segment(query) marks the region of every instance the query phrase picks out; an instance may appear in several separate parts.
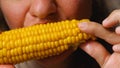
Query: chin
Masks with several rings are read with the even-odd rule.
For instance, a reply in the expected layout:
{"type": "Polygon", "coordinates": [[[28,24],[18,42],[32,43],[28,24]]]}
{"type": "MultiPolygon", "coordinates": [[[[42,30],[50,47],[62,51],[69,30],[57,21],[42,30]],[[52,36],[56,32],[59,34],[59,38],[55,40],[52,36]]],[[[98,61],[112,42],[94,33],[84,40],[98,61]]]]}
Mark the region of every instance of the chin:
{"type": "Polygon", "coordinates": [[[72,48],[71,50],[70,48],[69,50],[59,55],[47,58],[46,59],[38,60],[37,61],[41,66],[45,67],[48,66],[46,67],[56,66],[57,65],[58,66],[62,64],[63,62],[64,64],[64,62],[73,52],[72,48]]]}

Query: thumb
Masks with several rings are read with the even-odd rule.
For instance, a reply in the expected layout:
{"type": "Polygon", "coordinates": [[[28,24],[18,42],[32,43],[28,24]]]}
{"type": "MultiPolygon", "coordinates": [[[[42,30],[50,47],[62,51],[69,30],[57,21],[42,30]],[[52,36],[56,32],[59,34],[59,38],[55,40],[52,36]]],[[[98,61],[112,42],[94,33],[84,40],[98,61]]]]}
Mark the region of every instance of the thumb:
{"type": "Polygon", "coordinates": [[[0,68],[16,68],[12,65],[0,65],[0,68]]]}
{"type": "Polygon", "coordinates": [[[77,27],[81,28],[79,29],[86,33],[88,33],[100,38],[105,40],[107,42],[111,44],[115,44],[120,43],[120,36],[116,34],[113,32],[111,32],[104,28],[102,25],[95,22],[91,22],[87,23],[88,22],[84,22],[77,25],[79,26],[77,27]]]}
{"type": "Polygon", "coordinates": [[[90,41],[82,45],[80,45],[81,50],[82,49],[92,57],[98,62],[101,67],[104,66],[102,65],[106,63],[105,62],[108,58],[110,55],[110,53],[99,43],[94,41],[90,41]]]}

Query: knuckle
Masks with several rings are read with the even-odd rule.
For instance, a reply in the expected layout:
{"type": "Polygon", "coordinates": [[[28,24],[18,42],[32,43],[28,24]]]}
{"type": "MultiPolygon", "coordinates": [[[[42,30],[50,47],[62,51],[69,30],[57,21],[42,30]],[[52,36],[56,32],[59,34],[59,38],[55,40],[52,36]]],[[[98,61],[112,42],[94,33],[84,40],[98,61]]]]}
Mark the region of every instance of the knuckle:
{"type": "Polygon", "coordinates": [[[120,14],[120,9],[116,9],[112,11],[114,12],[112,13],[118,13],[119,12],[120,14]]]}
{"type": "Polygon", "coordinates": [[[108,20],[111,20],[108,22],[112,22],[110,21],[114,22],[112,21],[116,22],[120,21],[120,9],[115,9],[117,10],[113,10],[108,17],[108,20]]]}
{"type": "Polygon", "coordinates": [[[110,14],[117,16],[115,15],[120,15],[120,9],[115,9],[117,10],[112,10],[114,11],[110,14]]]}
{"type": "Polygon", "coordinates": [[[91,27],[89,29],[90,33],[94,35],[95,35],[95,34],[98,29],[97,28],[99,27],[98,23],[94,22],[89,23],[92,24],[88,26],[91,27]]]}

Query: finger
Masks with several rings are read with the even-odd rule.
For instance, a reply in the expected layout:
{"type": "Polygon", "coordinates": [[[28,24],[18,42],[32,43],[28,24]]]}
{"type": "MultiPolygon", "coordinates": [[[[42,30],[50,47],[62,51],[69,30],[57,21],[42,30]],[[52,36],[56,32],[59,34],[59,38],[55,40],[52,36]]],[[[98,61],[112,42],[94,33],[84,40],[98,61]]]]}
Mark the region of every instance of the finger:
{"type": "Polygon", "coordinates": [[[82,45],[80,45],[80,48],[84,50],[86,52],[98,62],[101,67],[103,66],[103,65],[110,55],[110,53],[100,44],[94,41],[90,41],[82,45]]]}
{"type": "Polygon", "coordinates": [[[120,34],[120,26],[118,26],[115,30],[115,31],[119,36],[120,34]]]}
{"type": "Polygon", "coordinates": [[[102,22],[103,26],[107,28],[112,27],[118,24],[119,22],[120,24],[120,10],[115,10],[102,22]]]}
{"type": "Polygon", "coordinates": [[[16,68],[12,65],[0,65],[0,68],[16,68]]]}
{"type": "Polygon", "coordinates": [[[112,47],[113,51],[118,52],[120,52],[120,44],[117,44],[112,47]]]}
{"type": "Polygon", "coordinates": [[[95,22],[91,22],[87,23],[86,22],[78,24],[78,26],[80,29],[81,30],[86,33],[91,34],[95,36],[105,40],[106,41],[111,44],[115,44],[120,43],[120,36],[116,34],[113,32],[111,32],[104,28],[102,25],[95,22]]]}

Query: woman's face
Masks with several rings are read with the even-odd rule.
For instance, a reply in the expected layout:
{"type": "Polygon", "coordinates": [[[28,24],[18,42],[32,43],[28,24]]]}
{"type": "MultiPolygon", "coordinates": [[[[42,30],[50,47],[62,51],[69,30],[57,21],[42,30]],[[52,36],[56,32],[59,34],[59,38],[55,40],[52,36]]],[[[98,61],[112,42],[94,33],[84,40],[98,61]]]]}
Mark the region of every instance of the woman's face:
{"type": "MultiPolygon", "coordinates": [[[[0,7],[3,13],[7,23],[10,29],[20,28],[29,26],[37,24],[44,24],[48,22],[52,22],[57,21],[69,19],[77,19],[90,18],[91,12],[92,0],[0,0],[0,7]]],[[[67,54],[67,55],[68,56],[70,53],[67,54]]]]}
{"type": "Polygon", "coordinates": [[[2,9],[4,16],[8,25],[11,29],[24,27],[29,26],[36,24],[41,24],[49,22],[63,20],[67,19],[71,19],[75,18],[76,19],[89,18],[91,13],[91,1],[93,0],[0,0],[1,9],[2,9]]]}

